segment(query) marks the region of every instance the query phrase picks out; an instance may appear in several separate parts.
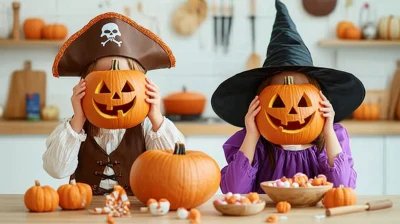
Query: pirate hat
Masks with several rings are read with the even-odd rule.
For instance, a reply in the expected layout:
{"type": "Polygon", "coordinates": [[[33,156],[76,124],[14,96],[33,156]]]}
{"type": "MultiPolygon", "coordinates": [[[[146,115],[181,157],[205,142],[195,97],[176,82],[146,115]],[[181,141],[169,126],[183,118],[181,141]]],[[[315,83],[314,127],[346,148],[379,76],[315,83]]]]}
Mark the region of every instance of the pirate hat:
{"type": "Polygon", "coordinates": [[[296,26],[289,15],[287,8],[280,0],[276,0],[275,5],[277,12],[269,45],[267,51],[267,57],[262,67],[242,72],[231,77],[220,84],[212,96],[211,103],[214,112],[221,118],[232,125],[240,127],[245,127],[245,123],[244,119],[250,104],[256,95],[256,92],[259,86],[265,79],[283,71],[293,71],[305,74],[317,80],[323,93],[330,101],[335,111],[335,117],[334,122],[339,122],[351,114],[362,102],[365,96],[365,90],[361,81],[350,73],[328,68],[314,67],[311,55],[308,49],[297,31],[296,26]]]}
{"type": "Polygon", "coordinates": [[[55,77],[64,76],[79,76],[91,63],[100,58],[107,56],[122,56],[134,59],[146,70],[151,70],[165,68],[170,68],[175,66],[175,58],[170,48],[158,37],[153,33],[135,22],[126,16],[113,12],[109,12],[95,17],[85,26],[70,37],[62,46],[54,61],[52,70],[55,77]]]}

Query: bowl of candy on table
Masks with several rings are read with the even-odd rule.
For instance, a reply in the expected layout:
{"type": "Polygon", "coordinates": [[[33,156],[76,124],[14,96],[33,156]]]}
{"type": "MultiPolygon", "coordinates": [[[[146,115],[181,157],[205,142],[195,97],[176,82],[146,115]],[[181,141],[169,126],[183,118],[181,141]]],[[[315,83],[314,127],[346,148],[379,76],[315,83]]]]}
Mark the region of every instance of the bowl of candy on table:
{"type": "Polygon", "coordinates": [[[268,196],[276,203],[283,201],[290,203],[294,207],[308,207],[315,206],[334,185],[326,180],[328,179],[323,175],[319,175],[313,178],[308,178],[305,174],[301,173],[297,173],[291,178],[283,177],[277,180],[273,181],[268,181],[260,183],[261,187],[268,196]]]}
{"type": "Polygon", "coordinates": [[[246,195],[236,194],[231,193],[233,192],[229,192],[219,199],[214,200],[213,204],[215,209],[224,215],[237,216],[243,216],[252,215],[256,214],[260,212],[265,208],[266,202],[259,197],[258,193],[252,192],[246,195]]]}

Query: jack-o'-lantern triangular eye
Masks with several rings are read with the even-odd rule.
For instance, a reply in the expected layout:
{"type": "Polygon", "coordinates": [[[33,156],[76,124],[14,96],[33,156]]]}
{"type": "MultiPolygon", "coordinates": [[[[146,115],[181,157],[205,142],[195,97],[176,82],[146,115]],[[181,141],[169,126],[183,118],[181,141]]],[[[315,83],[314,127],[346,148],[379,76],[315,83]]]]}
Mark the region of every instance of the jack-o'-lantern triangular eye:
{"type": "Polygon", "coordinates": [[[300,100],[298,104],[298,107],[309,107],[311,106],[311,102],[310,100],[306,94],[303,94],[303,95],[300,100]]]}
{"type": "Polygon", "coordinates": [[[126,82],[122,90],[122,92],[130,92],[134,91],[134,88],[128,83],[130,82],[126,82]]]}
{"type": "Polygon", "coordinates": [[[108,87],[106,85],[104,81],[102,84],[101,90],[100,88],[100,93],[111,93],[108,87]]]}
{"type": "Polygon", "coordinates": [[[283,101],[279,95],[277,95],[277,96],[274,100],[273,105],[272,103],[272,108],[285,108],[285,105],[283,101]]]}

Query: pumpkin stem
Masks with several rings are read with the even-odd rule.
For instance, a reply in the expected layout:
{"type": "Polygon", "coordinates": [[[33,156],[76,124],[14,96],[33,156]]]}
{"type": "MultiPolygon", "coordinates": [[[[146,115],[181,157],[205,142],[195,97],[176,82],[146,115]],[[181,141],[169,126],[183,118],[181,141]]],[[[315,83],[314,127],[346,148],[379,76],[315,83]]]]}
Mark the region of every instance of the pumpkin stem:
{"type": "Polygon", "coordinates": [[[35,180],[35,186],[39,187],[40,185],[40,184],[39,180],[35,180]]]}
{"type": "Polygon", "coordinates": [[[284,77],[284,84],[286,85],[290,85],[294,84],[294,77],[292,76],[286,76],[288,77],[284,77]]]}
{"type": "Polygon", "coordinates": [[[109,69],[114,70],[120,70],[119,65],[119,60],[113,59],[112,62],[111,68],[109,69]]]}
{"type": "Polygon", "coordinates": [[[185,150],[185,146],[184,143],[181,142],[177,142],[175,145],[174,153],[172,154],[177,155],[184,155],[186,154],[185,150]]]}
{"type": "Polygon", "coordinates": [[[76,180],[74,179],[73,178],[70,182],[71,185],[76,185],[76,180]]]}

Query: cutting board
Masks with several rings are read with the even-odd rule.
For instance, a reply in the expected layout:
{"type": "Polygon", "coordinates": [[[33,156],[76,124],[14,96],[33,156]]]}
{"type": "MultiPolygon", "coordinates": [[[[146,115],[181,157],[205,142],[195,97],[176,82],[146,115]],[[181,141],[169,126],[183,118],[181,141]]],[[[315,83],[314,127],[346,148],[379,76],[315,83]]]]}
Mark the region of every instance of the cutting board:
{"type": "Polygon", "coordinates": [[[12,75],[8,93],[8,97],[6,107],[4,113],[4,119],[26,119],[27,115],[26,110],[26,93],[39,93],[41,110],[46,104],[46,72],[37,70],[32,70],[31,60],[25,61],[23,70],[18,70],[13,72],[12,75]]]}
{"type": "Polygon", "coordinates": [[[395,119],[395,118],[397,114],[397,118],[399,118],[400,112],[399,98],[400,94],[400,60],[398,61],[397,62],[397,68],[392,80],[391,84],[390,95],[390,99],[388,115],[388,119],[391,120],[395,119]]]}

